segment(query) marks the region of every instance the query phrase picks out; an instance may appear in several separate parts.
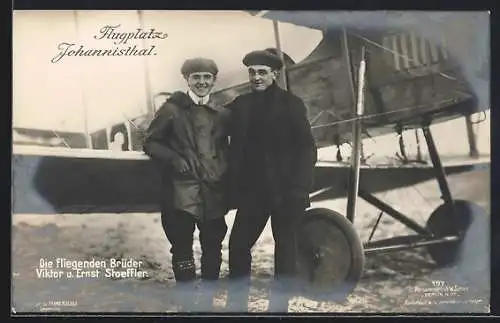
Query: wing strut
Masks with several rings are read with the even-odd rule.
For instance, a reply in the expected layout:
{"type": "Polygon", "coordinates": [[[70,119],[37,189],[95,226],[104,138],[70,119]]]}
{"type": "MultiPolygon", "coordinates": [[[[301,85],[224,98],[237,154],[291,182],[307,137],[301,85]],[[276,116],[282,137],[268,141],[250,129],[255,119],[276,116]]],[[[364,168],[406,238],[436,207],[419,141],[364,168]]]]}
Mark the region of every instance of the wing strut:
{"type": "MultiPolygon", "coordinates": [[[[147,112],[148,116],[152,118],[154,115],[155,111],[153,102],[152,98],[151,83],[149,72],[149,69],[148,60],[147,56],[144,56],[143,61],[144,65],[144,76],[146,96],[147,112]]],[[[141,28],[144,29],[144,14],[143,10],[137,10],[137,14],[141,28]]],[[[142,41],[143,45],[146,45],[146,42],[144,38],[142,41]]],[[[143,47],[146,48],[146,46],[143,47]]]]}
{"type": "Polygon", "coordinates": [[[276,49],[278,55],[281,59],[283,63],[282,69],[281,69],[279,78],[279,82],[282,87],[287,91],[288,87],[286,75],[286,68],[283,51],[282,52],[281,46],[278,21],[274,20],[273,21],[273,25],[275,41],[276,49]]]}
{"type": "MultiPolygon", "coordinates": [[[[84,112],[83,116],[84,128],[84,132],[86,143],[86,148],[93,149],[92,141],[89,130],[88,119],[87,100],[85,90],[85,86],[86,79],[82,69],[80,75],[82,82],[81,98],[84,112]]],[[[73,17],[75,25],[75,31],[78,38],[80,38],[80,24],[78,15],[78,11],[74,10],[73,13],[73,17]]]]}
{"type": "Polygon", "coordinates": [[[352,150],[351,167],[349,172],[347,213],[347,219],[352,222],[353,222],[356,211],[356,204],[358,195],[361,152],[362,117],[364,113],[364,98],[365,76],[366,67],[365,54],[365,47],[361,46],[361,58],[358,76],[358,87],[356,113],[356,119],[353,123],[353,141],[352,150]]]}
{"type": "MultiPolygon", "coordinates": [[[[354,83],[355,82],[354,75],[353,67],[351,61],[349,49],[349,45],[347,33],[345,26],[342,30],[342,46],[343,54],[347,68],[348,77],[351,91],[353,105],[356,101],[356,97],[354,83]]],[[[360,147],[361,159],[361,163],[364,164],[365,162],[363,143],[361,141],[360,147]]],[[[363,129],[362,132],[363,135],[363,129]]]]}

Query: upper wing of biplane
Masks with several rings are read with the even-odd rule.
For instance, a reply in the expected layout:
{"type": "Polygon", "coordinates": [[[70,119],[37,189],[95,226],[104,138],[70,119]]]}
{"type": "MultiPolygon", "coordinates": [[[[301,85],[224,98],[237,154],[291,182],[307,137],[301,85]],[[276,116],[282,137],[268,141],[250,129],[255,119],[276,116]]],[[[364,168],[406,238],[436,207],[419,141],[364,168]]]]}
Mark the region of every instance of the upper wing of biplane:
{"type": "Polygon", "coordinates": [[[375,136],[421,126],[422,122],[430,121],[436,123],[489,109],[488,92],[489,87],[487,68],[489,63],[487,43],[481,40],[487,39],[487,19],[482,19],[482,14],[458,13],[424,13],[418,14],[394,12],[332,12],[254,11],[248,13],[264,18],[320,30],[323,32],[323,39],[313,52],[303,60],[294,64],[287,64],[285,71],[288,89],[302,98],[308,107],[310,120],[319,146],[326,146],[349,140],[351,129],[351,121],[355,120],[354,110],[357,87],[357,73],[362,47],[367,55],[367,64],[364,125],[366,135],[375,136]]]}

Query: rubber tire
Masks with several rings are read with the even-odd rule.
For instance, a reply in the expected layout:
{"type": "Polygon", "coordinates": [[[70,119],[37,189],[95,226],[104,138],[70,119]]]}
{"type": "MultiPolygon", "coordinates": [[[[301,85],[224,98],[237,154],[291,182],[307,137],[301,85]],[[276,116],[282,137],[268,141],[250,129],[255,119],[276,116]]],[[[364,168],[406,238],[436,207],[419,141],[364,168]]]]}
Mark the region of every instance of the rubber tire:
{"type": "MultiPolygon", "coordinates": [[[[339,286],[331,286],[328,292],[315,290],[307,280],[301,279],[303,295],[308,298],[319,301],[342,301],[350,294],[357,284],[363,274],[365,259],[362,241],[358,235],[352,223],[341,214],[332,210],[324,208],[314,208],[306,211],[305,217],[303,219],[301,228],[305,228],[308,223],[316,220],[325,221],[335,227],[338,231],[342,232],[347,244],[350,248],[350,265],[346,276],[339,286]]],[[[307,262],[308,256],[303,253],[307,253],[308,247],[306,243],[306,237],[304,237],[305,232],[299,232],[299,249],[301,253],[299,261],[307,262]]],[[[308,264],[303,264],[299,265],[303,268],[307,268],[308,264]]]]}
{"type": "Polygon", "coordinates": [[[465,239],[467,232],[474,221],[481,221],[488,231],[487,222],[487,216],[485,211],[479,206],[469,201],[463,200],[454,200],[455,214],[455,219],[452,219],[452,213],[450,209],[450,205],[445,203],[436,208],[430,216],[427,222],[426,227],[437,237],[442,237],[452,235],[459,235],[461,239],[457,242],[453,242],[436,245],[431,245],[427,247],[427,251],[435,263],[440,267],[446,267],[457,263],[462,255],[462,248],[465,240],[469,241],[471,239],[465,239]],[[454,222],[457,225],[449,225],[454,222]]]}

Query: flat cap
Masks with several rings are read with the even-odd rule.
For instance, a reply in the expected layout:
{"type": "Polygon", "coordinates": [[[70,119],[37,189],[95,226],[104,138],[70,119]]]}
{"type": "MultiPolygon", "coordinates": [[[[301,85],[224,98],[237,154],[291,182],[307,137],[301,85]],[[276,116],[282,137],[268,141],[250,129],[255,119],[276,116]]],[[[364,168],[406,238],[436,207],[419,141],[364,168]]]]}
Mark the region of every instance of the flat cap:
{"type": "Polygon", "coordinates": [[[208,72],[214,74],[212,75],[217,75],[218,71],[218,68],[215,62],[211,59],[198,57],[199,58],[194,58],[186,60],[183,64],[181,68],[181,73],[186,77],[192,73],[201,72],[208,72]]]}
{"type": "Polygon", "coordinates": [[[270,51],[266,50],[256,50],[258,51],[253,51],[247,54],[243,59],[243,63],[245,66],[256,65],[265,65],[270,67],[274,69],[280,69],[283,65],[282,61],[279,56],[274,54],[270,51]]]}

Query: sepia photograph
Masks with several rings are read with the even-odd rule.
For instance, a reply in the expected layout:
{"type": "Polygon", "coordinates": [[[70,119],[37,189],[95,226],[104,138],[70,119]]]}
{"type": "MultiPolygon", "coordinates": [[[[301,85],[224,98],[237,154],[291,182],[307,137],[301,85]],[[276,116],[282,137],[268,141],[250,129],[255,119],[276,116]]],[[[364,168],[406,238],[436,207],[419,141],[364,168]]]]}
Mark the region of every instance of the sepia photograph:
{"type": "Polygon", "coordinates": [[[11,314],[178,314],[393,313],[490,313],[490,15],[488,11],[261,11],[115,10],[13,10],[13,48],[11,256],[11,314]]]}

